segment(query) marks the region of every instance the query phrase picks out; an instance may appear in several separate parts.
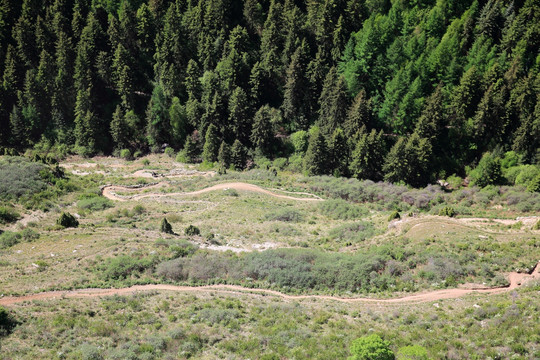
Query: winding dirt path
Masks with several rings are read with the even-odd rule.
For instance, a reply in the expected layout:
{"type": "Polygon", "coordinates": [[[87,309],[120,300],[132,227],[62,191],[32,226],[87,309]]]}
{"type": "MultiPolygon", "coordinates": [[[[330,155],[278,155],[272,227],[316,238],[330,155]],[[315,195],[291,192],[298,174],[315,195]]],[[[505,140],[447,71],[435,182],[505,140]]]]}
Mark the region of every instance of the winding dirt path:
{"type": "Polygon", "coordinates": [[[163,284],[139,285],[126,288],[114,289],[85,289],[69,291],[53,291],[17,297],[8,297],[0,298],[0,305],[6,306],[28,301],[67,298],[89,298],[118,295],[127,295],[142,291],[165,291],[201,293],[206,292],[212,292],[247,295],[252,296],[270,296],[277,297],[287,300],[299,300],[312,299],[336,301],[347,303],[401,304],[409,304],[422,303],[462,297],[469,294],[484,294],[488,295],[502,293],[518,288],[532,279],[540,279],[540,263],[537,263],[531,274],[513,273],[509,274],[508,279],[510,283],[507,287],[465,289],[459,288],[438,290],[408,295],[403,297],[386,299],[364,298],[350,298],[325,295],[288,295],[277,291],[265,289],[253,289],[240,286],[230,285],[184,286],[179,286],[163,284]]]}
{"type": "Polygon", "coordinates": [[[132,188],[123,186],[109,185],[102,187],[102,195],[107,198],[112,200],[119,201],[138,200],[146,198],[178,196],[191,196],[198,195],[212,191],[233,189],[236,190],[254,192],[264,194],[278,198],[300,201],[322,201],[323,199],[315,195],[309,194],[313,197],[306,198],[302,198],[279,194],[252,184],[237,182],[219,184],[196,191],[190,192],[162,193],[147,193],[138,195],[126,196],[117,195],[116,192],[121,191],[141,191],[152,188],[168,186],[167,182],[163,182],[149,186],[137,188],[132,188]]]}

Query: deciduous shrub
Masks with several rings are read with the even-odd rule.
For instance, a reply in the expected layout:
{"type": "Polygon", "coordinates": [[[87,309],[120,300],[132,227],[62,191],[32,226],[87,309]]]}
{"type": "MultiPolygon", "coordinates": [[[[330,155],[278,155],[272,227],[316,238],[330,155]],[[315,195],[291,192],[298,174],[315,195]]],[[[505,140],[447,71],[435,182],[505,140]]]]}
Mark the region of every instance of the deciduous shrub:
{"type": "Polygon", "coordinates": [[[15,210],[9,207],[4,206],[0,206],[0,224],[2,224],[11,223],[16,221],[20,218],[20,214],[15,211],[15,210]]]}
{"type": "Polygon", "coordinates": [[[0,307],[0,338],[9,335],[16,326],[17,322],[14,318],[8,311],[8,310],[3,307],[0,307]]]}
{"type": "Polygon", "coordinates": [[[397,359],[400,360],[429,360],[427,350],[423,347],[419,345],[409,345],[411,346],[406,346],[399,349],[397,353],[397,359]]]}
{"type": "Polygon", "coordinates": [[[78,227],[79,223],[77,219],[71,214],[66,212],[63,212],[59,218],[57,220],[57,224],[65,228],[76,227],[78,227]]]}
{"type": "Polygon", "coordinates": [[[350,347],[351,356],[347,360],[394,360],[395,356],[390,347],[390,343],[384,340],[376,334],[369,335],[359,338],[353,341],[350,347]]]}
{"type": "Polygon", "coordinates": [[[300,222],[303,220],[303,216],[298,211],[291,209],[284,209],[276,212],[273,212],[266,215],[266,220],[273,221],[296,222],[300,222]]]}
{"type": "Polygon", "coordinates": [[[347,220],[356,219],[367,213],[367,211],[359,206],[340,199],[330,199],[320,203],[319,208],[322,214],[336,220],[347,220]]]}
{"type": "Polygon", "coordinates": [[[388,220],[389,221],[395,220],[396,219],[400,219],[401,217],[399,211],[396,210],[394,211],[389,215],[388,220]]]}
{"type": "Polygon", "coordinates": [[[438,215],[440,216],[444,216],[453,217],[456,215],[455,212],[455,210],[451,207],[448,206],[441,208],[438,215]]]}
{"type": "Polygon", "coordinates": [[[200,231],[199,228],[193,225],[189,225],[185,230],[185,235],[190,236],[195,236],[200,235],[200,231]]]}
{"type": "Polygon", "coordinates": [[[128,149],[122,149],[120,152],[120,157],[126,160],[132,160],[132,158],[133,158],[130,150],[128,149]]]}
{"type": "Polygon", "coordinates": [[[100,270],[106,280],[119,280],[124,279],[134,274],[140,273],[149,268],[153,267],[157,259],[154,257],[143,257],[139,258],[130,256],[118,256],[120,257],[110,258],[104,261],[102,264],[98,265],[98,270],[100,270]]]}
{"type": "Polygon", "coordinates": [[[92,212],[97,211],[101,211],[114,206],[113,202],[105,197],[99,196],[95,196],[80,200],[76,203],[79,209],[88,211],[92,212]]]}

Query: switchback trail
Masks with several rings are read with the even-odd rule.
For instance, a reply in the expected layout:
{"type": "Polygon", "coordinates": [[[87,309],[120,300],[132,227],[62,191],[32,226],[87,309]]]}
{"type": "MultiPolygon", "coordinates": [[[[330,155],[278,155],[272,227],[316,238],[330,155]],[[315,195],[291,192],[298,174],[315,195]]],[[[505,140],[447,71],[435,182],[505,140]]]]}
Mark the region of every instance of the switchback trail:
{"type": "MultiPolygon", "coordinates": [[[[109,199],[117,201],[139,200],[146,198],[177,196],[191,196],[219,190],[226,190],[230,189],[253,192],[264,194],[278,198],[300,201],[322,201],[323,199],[313,194],[309,194],[311,197],[302,198],[286,195],[279,194],[262,188],[256,185],[246,183],[238,182],[227,183],[219,184],[196,191],[190,192],[162,193],[149,193],[127,196],[121,196],[116,194],[117,191],[140,191],[153,188],[168,186],[167,182],[162,182],[150,186],[134,188],[130,187],[111,185],[104,186],[102,189],[103,196],[109,199]]],[[[300,193],[298,194],[307,195],[304,193],[300,193]]]]}
{"type": "Polygon", "coordinates": [[[537,263],[531,274],[515,273],[509,274],[508,279],[510,283],[508,287],[463,289],[462,288],[446,289],[408,295],[403,297],[386,299],[364,298],[349,298],[326,295],[288,295],[277,291],[265,289],[255,289],[232,285],[185,286],[179,286],[163,284],[139,285],[126,288],[114,289],[84,289],[69,291],[53,291],[17,297],[8,297],[0,298],[0,305],[11,305],[27,301],[66,298],[88,298],[119,295],[129,295],[141,291],[170,291],[192,293],[214,292],[245,295],[250,296],[270,296],[277,297],[287,300],[297,300],[312,299],[337,301],[347,303],[399,304],[412,304],[429,302],[441,300],[458,298],[470,294],[483,294],[488,295],[506,292],[518,288],[528,281],[534,279],[540,279],[540,263],[537,263]]]}

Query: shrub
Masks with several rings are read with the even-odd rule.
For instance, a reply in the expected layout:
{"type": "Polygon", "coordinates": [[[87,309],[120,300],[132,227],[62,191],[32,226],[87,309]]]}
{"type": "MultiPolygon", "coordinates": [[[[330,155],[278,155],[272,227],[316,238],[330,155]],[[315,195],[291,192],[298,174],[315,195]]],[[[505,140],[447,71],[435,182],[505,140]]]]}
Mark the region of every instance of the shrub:
{"type": "Polygon", "coordinates": [[[303,216],[297,211],[292,209],[283,209],[283,210],[273,213],[267,214],[266,216],[266,220],[271,221],[297,222],[301,222],[303,220],[303,216]]]}
{"type": "Polygon", "coordinates": [[[366,214],[366,210],[357,205],[351,204],[346,201],[339,199],[330,199],[320,203],[319,208],[322,214],[336,220],[340,219],[343,220],[347,220],[359,218],[361,216],[366,214]]]}
{"type": "Polygon", "coordinates": [[[145,208],[142,205],[138,204],[133,208],[132,213],[135,215],[140,215],[144,213],[145,212],[145,208]]]}
{"type": "Polygon", "coordinates": [[[122,149],[120,152],[120,157],[126,160],[132,160],[132,155],[130,150],[128,149],[122,149]]]}
{"type": "Polygon", "coordinates": [[[69,228],[72,227],[74,228],[78,227],[79,223],[77,219],[72,215],[70,213],[64,212],[63,212],[59,218],[57,220],[57,224],[65,228],[69,228]]]}
{"type": "Polygon", "coordinates": [[[103,358],[101,354],[99,349],[95,346],[90,344],[84,344],[80,346],[80,351],[82,360],[102,360],[103,358]]]}
{"type": "Polygon", "coordinates": [[[419,345],[409,345],[411,346],[406,346],[399,349],[397,355],[397,359],[400,360],[429,360],[427,350],[423,347],[419,345]]]}
{"type": "Polygon", "coordinates": [[[168,222],[166,218],[163,218],[161,222],[160,229],[161,232],[169,234],[174,234],[171,224],[168,222]]]}
{"type": "Polygon", "coordinates": [[[137,258],[129,256],[118,256],[120,257],[109,258],[97,268],[102,271],[103,275],[106,280],[117,280],[124,279],[133,274],[141,272],[152,267],[156,260],[154,257],[149,257],[137,258]]]}
{"type": "Polygon", "coordinates": [[[92,212],[95,211],[101,211],[114,206],[113,202],[105,197],[99,196],[95,196],[85,199],[83,199],[77,202],[78,209],[85,210],[92,212]]]}
{"type": "Polygon", "coordinates": [[[459,189],[461,186],[463,182],[463,179],[460,177],[454,174],[446,179],[446,181],[451,189],[459,189]]]}
{"type": "Polygon", "coordinates": [[[534,226],[533,229],[536,230],[540,230],[540,220],[538,220],[534,226]]]}
{"type": "Polygon", "coordinates": [[[20,214],[10,207],[0,206],[0,224],[2,224],[11,223],[16,221],[20,218],[20,214]]]}
{"type": "Polygon", "coordinates": [[[453,217],[456,215],[455,210],[451,207],[447,206],[441,209],[440,210],[438,215],[440,216],[444,216],[453,217]]]}
{"type": "Polygon", "coordinates": [[[352,355],[347,360],[394,360],[395,356],[391,349],[388,341],[384,341],[381,337],[375,334],[362,337],[353,341],[350,347],[350,351],[352,355]]]}
{"type": "Polygon", "coordinates": [[[175,154],[176,156],[174,149],[170,147],[168,147],[166,148],[164,153],[171,158],[175,158],[175,154]]]}
{"type": "Polygon", "coordinates": [[[18,244],[21,240],[25,241],[30,242],[38,238],[39,238],[39,234],[31,229],[27,228],[20,232],[15,232],[7,231],[0,234],[0,248],[8,248],[18,244]]]}
{"type": "Polygon", "coordinates": [[[401,217],[399,211],[396,210],[394,211],[389,215],[388,220],[389,221],[395,220],[396,219],[400,219],[401,217]]]}
{"type": "Polygon", "coordinates": [[[189,225],[185,230],[185,235],[190,236],[195,236],[200,235],[200,231],[199,228],[193,225],[189,225]]]}
{"type": "Polygon", "coordinates": [[[482,157],[478,165],[474,170],[470,172],[469,177],[473,185],[477,185],[480,187],[484,187],[488,185],[501,183],[502,177],[501,163],[499,158],[489,153],[485,153],[482,157]]]}
{"type": "Polygon", "coordinates": [[[3,307],[0,307],[0,338],[9,335],[16,326],[18,323],[8,311],[8,310],[3,307]]]}
{"type": "Polygon", "coordinates": [[[32,162],[25,158],[19,157],[7,157],[0,160],[0,200],[16,200],[26,196],[44,191],[47,187],[47,183],[44,177],[50,172],[44,164],[32,162]]]}
{"type": "Polygon", "coordinates": [[[356,222],[351,224],[344,224],[330,230],[329,233],[330,238],[341,241],[348,241],[355,242],[362,241],[374,235],[374,231],[373,226],[367,222],[356,222]]]}

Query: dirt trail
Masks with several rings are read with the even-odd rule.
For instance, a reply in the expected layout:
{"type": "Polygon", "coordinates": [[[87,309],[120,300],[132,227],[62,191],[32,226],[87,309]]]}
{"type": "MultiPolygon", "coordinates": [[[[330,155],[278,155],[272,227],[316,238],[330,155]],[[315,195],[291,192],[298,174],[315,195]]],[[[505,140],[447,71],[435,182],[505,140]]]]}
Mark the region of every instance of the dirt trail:
{"type": "Polygon", "coordinates": [[[182,196],[192,196],[218,190],[226,190],[230,189],[260,193],[279,198],[300,201],[323,201],[320,197],[310,194],[313,197],[307,198],[300,198],[286,195],[278,194],[255,185],[246,183],[238,182],[218,184],[201,190],[190,192],[164,193],[147,193],[138,195],[126,196],[120,196],[115,193],[118,191],[140,191],[152,188],[159,187],[168,186],[167,182],[163,182],[146,187],[134,188],[121,186],[109,185],[102,188],[102,192],[103,196],[109,199],[117,201],[139,200],[141,199],[155,197],[182,196]]]}
{"type": "Polygon", "coordinates": [[[531,274],[511,273],[508,277],[510,285],[506,287],[466,289],[459,288],[438,290],[414,294],[398,298],[383,299],[367,298],[349,298],[326,295],[288,295],[277,291],[265,289],[253,289],[240,286],[230,285],[184,286],[179,286],[163,284],[141,285],[117,289],[85,289],[70,291],[59,291],[47,292],[17,297],[8,297],[0,298],[0,305],[7,306],[27,301],[66,298],[87,298],[117,295],[127,295],[142,291],[160,291],[193,292],[197,293],[208,292],[239,294],[253,296],[272,296],[281,298],[285,300],[296,300],[313,299],[337,301],[347,303],[401,304],[410,304],[421,303],[458,298],[470,294],[484,294],[488,295],[506,292],[518,288],[530,280],[535,279],[540,279],[540,263],[538,263],[531,274]]]}

